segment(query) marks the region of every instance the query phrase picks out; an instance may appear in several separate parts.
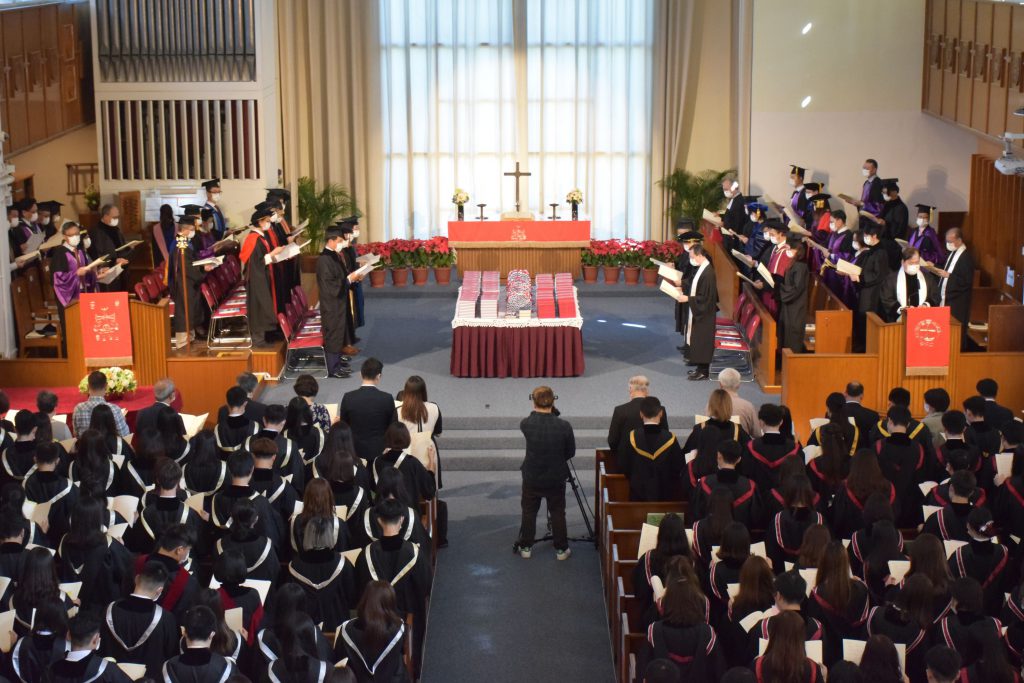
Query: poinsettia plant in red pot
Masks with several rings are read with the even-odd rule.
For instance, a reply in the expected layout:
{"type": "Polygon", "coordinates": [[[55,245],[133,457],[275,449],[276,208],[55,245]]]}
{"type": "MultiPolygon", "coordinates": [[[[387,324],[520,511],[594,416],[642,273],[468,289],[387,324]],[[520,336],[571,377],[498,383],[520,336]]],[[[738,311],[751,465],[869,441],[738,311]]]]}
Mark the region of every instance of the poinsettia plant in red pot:
{"type": "Polygon", "coordinates": [[[457,260],[457,253],[455,248],[451,247],[446,236],[438,236],[423,242],[429,265],[433,268],[436,284],[441,285],[449,285],[451,280],[451,271],[457,260]]]}
{"type": "Polygon", "coordinates": [[[375,265],[374,269],[369,272],[370,287],[374,288],[379,288],[385,286],[387,271],[391,258],[391,248],[389,243],[385,242],[371,242],[356,245],[357,255],[360,256],[370,254],[378,256],[380,259],[375,265]]]}

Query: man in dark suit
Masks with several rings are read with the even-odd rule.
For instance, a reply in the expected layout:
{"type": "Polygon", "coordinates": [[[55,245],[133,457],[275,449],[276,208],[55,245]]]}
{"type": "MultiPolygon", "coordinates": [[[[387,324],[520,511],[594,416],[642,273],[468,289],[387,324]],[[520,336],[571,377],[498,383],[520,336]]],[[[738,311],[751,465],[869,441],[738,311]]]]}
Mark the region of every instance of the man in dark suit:
{"type": "Polygon", "coordinates": [[[984,398],[986,402],[984,417],[986,422],[994,429],[998,430],[1015,418],[1012,410],[997,403],[996,398],[998,390],[998,383],[993,379],[989,378],[985,378],[978,381],[976,387],[978,394],[984,398]]]}
{"type": "MultiPolygon", "coordinates": [[[[722,217],[724,227],[734,232],[738,235],[743,233],[747,220],[746,208],[747,200],[742,193],[737,179],[731,175],[727,175],[722,182],[723,195],[726,201],[726,205],[722,217]]],[[[742,246],[734,236],[732,243],[726,243],[732,248],[742,249],[742,246]]]]}
{"type": "Polygon", "coordinates": [[[845,404],[843,412],[844,416],[848,418],[852,417],[858,430],[858,448],[866,446],[869,441],[869,436],[873,428],[879,421],[878,413],[861,405],[865,389],[861,383],[853,381],[847,384],[845,392],[845,404]]]}
{"type": "MultiPolygon", "coordinates": [[[[628,382],[630,400],[626,403],[616,406],[611,419],[607,440],[612,453],[617,453],[622,439],[632,431],[641,428],[644,423],[640,410],[640,405],[645,397],[649,396],[649,379],[641,374],[630,378],[628,382]]],[[[660,423],[660,427],[668,430],[668,420],[663,408],[660,423]]]]}
{"type": "Polygon", "coordinates": [[[157,381],[154,385],[154,395],[156,402],[152,405],[141,409],[136,416],[134,432],[139,434],[147,429],[155,429],[157,425],[157,417],[162,407],[170,407],[175,398],[175,387],[172,379],[166,378],[157,381]]]}
{"type": "Polygon", "coordinates": [[[397,421],[397,412],[391,395],[379,389],[383,365],[378,359],[372,357],[365,360],[361,367],[362,386],[358,389],[345,393],[340,403],[339,416],[352,430],[354,443],[357,455],[365,460],[372,469],[373,460],[384,451],[384,433],[391,424],[397,421]]]}
{"type": "Polygon", "coordinates": [[[946,247],[949,254],[943,268],[937,271],[941,279],[939,284],[940,306],[949,306],[952,318],[960,322],[962,326],[961,341],[961,350],[968,350],[968,328],[974,273],[973,261],[963,241],[961,228],[951,228],[945,233],[946,247]]]}
{"type": "MultiPolygon", "coordinates": [[[[252,372],[242,372],[236,379],[236,385],[244,390],[248,399],[244,412],[244,416],[250,421],[262,425],[264,414],[266,410],[266,404],[257,401],[254,397],[255,392],[259,385],[259,380],[252,372]]],[[[218,423],[224,421],[228,416],[228,406],[221,406],[218,415],[218,423]]]]}

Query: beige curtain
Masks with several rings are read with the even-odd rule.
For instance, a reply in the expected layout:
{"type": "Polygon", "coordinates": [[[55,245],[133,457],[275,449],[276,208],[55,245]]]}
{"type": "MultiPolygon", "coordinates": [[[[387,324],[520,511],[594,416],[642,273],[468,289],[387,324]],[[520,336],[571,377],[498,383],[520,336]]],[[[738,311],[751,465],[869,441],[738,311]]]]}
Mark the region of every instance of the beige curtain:
{"type": "Polygon", "coordinates": [[[669,196],[656,182],[671,173],[677,167],[679,151],[688,125],[685,120],[687,87],[691,80],[693,43],[692,37],[695,0],[657,0],[655,26],[652,93],[653,97],[652,115],[651,178],[653,185],[651,196],[651,237],[655,239],[667,239],[673,232],[666,210],[669,204],[669,196]]]}
{"type": "Polygon", "coordinates": [[[380,136],[379,17],[377,2],[368,0],[277,0],[279,29],[279,84],[285,184],[296,198],[298,177],[309,176],[321,183],[334,182],[342,184],[352,192],[364,216],[362,223],[365,241],[380,239],[384,233],[380,220],[383,207],[380,172],[382,158],[380,136]]]}

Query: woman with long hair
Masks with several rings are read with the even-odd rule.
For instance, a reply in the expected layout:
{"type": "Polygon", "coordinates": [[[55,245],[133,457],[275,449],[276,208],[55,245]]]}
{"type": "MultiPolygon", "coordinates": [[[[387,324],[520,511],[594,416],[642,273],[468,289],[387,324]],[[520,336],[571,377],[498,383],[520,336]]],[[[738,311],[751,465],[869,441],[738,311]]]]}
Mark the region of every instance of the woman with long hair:
{"type": "Polygon", "coordinates": [[[1006,628],[1005,640],[1015,663],[1024,662],[1024,568],[1022,568],[1016,584],[1006,596],[1000,614],[1000,621],[1006,628]]]}
{"type": "Polygon", "coordinates": [[[108,512],[104,502],[86,495],[80,498],[71,512],[69,532],[65,534],[58,545],[57,556],[60,562],[62,581],[67,582],[82,582],[84,590],[80,592],[81,607],[101,609],[121,596],[121,584],[131,573],[132,556],[120,541],[107,536],[108,512]]]}
{"type": "Polygon", "coordinates": [[[993,540],[996,532],[992,514],[986,507],[974,507],[969,514],[967,527],[970,540],[967,545],[957,548],[948,561],[954,578],[970,577],[978,581],[984,592],[984,613],[989,614],[997,614],[1004,600],[1004,586],[1006,582],[1007,568],[1010,563],[1010,554],[1007,547],[993,540]]]}
{"type": "MultiPolygon", "coordinates": [[[[924,574],[932,583],[932,610],[933,618],[937,622],[948,613],[952,606],[952,587],[953,579],[949,567],[944,545],[935,535],[923,533],[906,545],[906,551],[911,565],[903,582],[915,574],[924,574]]],[[[890,595],[899,584],[891,576],[885,580],[889,586],[890,595]]]]}
{"type": "MultiPolygon", "coordinates": [[[[770,520],[779,512],[786,508],[785,500],[783,492],[789,480],[798,477],[805,477],[810,478],[806,470],[805,458],[801,453],[784,458],[778,469],[778,477],[779,485],[765,492],[762,497],[765,517],[770,520]]],[[[827,510],[828,499],[823,498],[816,490],[812,497],[812,505],[815,510],[824,514],[827,510]]]]}
{"type": "Polygon", "coordinates": [[[901,669],[899,658],[894,642],[885,635],[872,635],[867,641],[859,665],[866,680],[876,683],[904,683],[904,673],[901,669]]]}
{"type": "Polygon", "coordinates": [[[774,577],[769,563],[765,558],[755,555],[750,555],[741,567],[737,593],[730,602],[720,630],[725,647],[727,661],[733,665],[746,665],[750,662],[748,653],[750,638],[748,631],[739,623],[751,614],[767,610],[774,605],[774,577]]]}
{"type": "Polygon", "coordinates": [[[724,615],[730,599],[729,586],[738,584],[743,566],[750,555],[751,540],[749,531],[743,523],[733,522],[727,525],[720,538],[716,555],[709,569],[707,581],[708,587],[708,595],[712,602],[713,613],[717,616],[724,615]]]}
{"type": "Polygon", "coordinates": [[[105,439],[98,430],[88,429],[79,436],[74,448],[75,454],[73,459],[69,466],[69,478],[74,482],[78,483],[95,481],[106,491],[112,490],[117,472],[105,439]]]}
{"type": "Polygon", "coordinates": [[[340,552],[348,550],[351,546],[347,523],[336,514],[334,496],[329,483],[324,478],[315,478],[307,484],[303,497],[303,507],[300,513],[292,518],[290,526],[291,545],[293,552],[299,552],[306,527],[311,519],[318,518],[326,519],[332,527],[335,538],[334,549],[340,552]]]}
{"type": "Polygon", "coordinates": [[[715,560],[712,554],[712,547],[720,544],[724,530],[734,521],[733,512],[733,495],[731,489],[722,485],[713,489],[709,498],[708,509],[708,515],[694,523],[692,531],[693,539],[693,554],[696,561],[703,569],[707,570],[715,560]]]}
{"type": "Polygon", "coordinates": [[[842,482],[848,476],[851,454],[849,448],[844,439],[842,431],[837,425],[829,423],[818,428],[820,454],[806,465],[808,475],[814,487],[819,494],[827,499],[831,499],[838,490],[842,482]]]}
{"type": "Polygon", "coordinates": [[[168,204],[161,204],[159,212],[159,222],[152,224],[152,242],[155,247],[152,251],[154,264],[163,274],[163,280],[173,292],[174,268],[170,268],[169,254],[175,253],[176,245],[175,237],[176,229],[176,222],[173,208],[168,204]]]}
{"type": "Polygon", "coordinates": [[[633,568],[633,577],[634,595],[644,611],[643,626],[650,623],[656,618],[655,597],[655,579],[663,585],[666,577],[666,569],[672,558],[678,556],[693,558],[692,550],[686,532],[685,524],[682,517],[675,513],[669,513],[664,516],[658,528],[657,540],[654,548],[643,554],[633,568]]]}
{"type": "Polygon", "coordinates": [[[862,639],[865,633],[865,626],[871,605],[869,591],[864,583],[851,575],[847,551],[841,541],[835,540],[827,544],[818,567],[815,582],[808,605],[807,613],[817,618],[825,627],[831,637],[825,639],[824,661],[830,663],[842,658],[842,639],[862,639]]]}
{"type": "Polygon", "coordinates": [[[814,525],[824,524],[824,517],[814,509],[815,493],[807,477],[803,474],[789,478],[783,483],[783,491],[784,509],[775,515],[766,535],[766,549],[776,574],[785,570],[785,561],[796,562],[806,529],[814,525]]]}
{"type": "MultiPolygon", "coordinates": [[[[237,663],[245,653],[245,641],[241,634],[231,629],[225,621],[225,609],[222,603],[220,593],[216,590],[209,588],[200,588],[196,595],[193,607],[201,605],[208,607],[215,615],[217,624],[210,647],[210,651],[221,655],[237,663]]],[[[181,641],[182,652],[185,646],[185,639],[183,634],[181,641]]]]}
{"type": "Polygon", "coordinates": [[[156,416],[156,428],[160,435],[163,446],[165,456],[173,459],[180,465],[184,466],[191,458],[190,452],[191,447],[180,417],[174,409],[168,406],[160,406],[156,416]]]}
{"type": "MultiPolygon", "coordinates": [[[[18,545],[23,549],[29,543],[49,547],[49,542],[39,525],[24,515],[24,506],[26,499],[23,487],[18,482],[7,482],[0,490],[0,518],[13,521],[23,530],[22,540],[18,545]]],[[[22,551],[11,548],[12,554],[18,555],[16,565],[20,567],[22,556],[22,551]]],[[[9,576],[12,574],[3,574],[9,576]]]]}
{"type": "MultiPolygon", "coordinates": [[[[66,638],[67,632],[67,605],[55,597],[47,597],[39,601],[34,611],[34,620],[30,629],[21,634],[10,655],[9,663],[5,661],[4,674],[9,668],[18,681],[41,681],[54,663],[64,659],[67,653],[68,645],[66,638]]],[[[19,625],[16,620],[15,627],[16,632],[19,625]]]]}
{"type": "Polygon", "coordinates": [[[135,435],[133,440],[135,444],[135,452],[133,457],[126,461],[118,473],[115,489],[118,495],[130,495],[143,498],[152,487],[154,483],[154,473],[157,461],[165,456],[163,441],[159,432],[155,429],[148,428],[135,435]]]}
{"type": "Polygon", "coordinates": [[[848,455],[853,455],[860,440],[859,430],[855,423],[850,422],[844,413],[846,400],[844,394],[837,392],[833,392],[827,396],[825,401],[827,423],[813,430],[808,441],[808,445],[823,445],[823,434],[825,426],[830,426],[837,431],[848,455]]]}
{"type": "Polygon", "coordinates": [[[356,610],[357,617],[347,621],[342,625],[335,643],[334,659],[339,660],[346,657],[358,683],[409,683],[409,673],[404,665],[402,643],[405,633],[405,626],[402,616],[397,610],[397,599],[393,588],[389,583],[382,581],[371,581],[365,588],[356,610]]]}
{"type": "Polygon", "coordinates": [[[681,680],[712,683],[720,679],[726,668],[723,652],[714,629],[708,624],[707,600],[695,578],[692,566],[688,558],[677,556],[670,560],[666,574],[665,593],[660,602],[660,618],[647,629],[647,643],[653,659],[672,659],[680,669],[681,680]]]}
{"type": "Polygon", "coordinates": [[[399,470],[405,481],[406,490],[410,495],[415,506],[434,497],[437,489],[434,473],[426,468],[411,452],[411,435],[406,425],[401,422],[394,422],[386,430],[384,435],[385,451],[374,459],[372,467],[375,482],[384,467],[390,466],[399,470]]]}
{"type": "Polygon", "coordinates": [[[246,635],[246,644],[251,647],[254,643],[263,618],[263,608],[260,593],[255,589],[242,584],[248,579],[248,570],[246,558],[240,550],[229,549],[216,556],[213,569],[213,576],[220,584],[218,589],[221,605],[225,611],[237,608],[242,608],[242,621],[246,635]]]}
{"type": "Polygon", "coordinates": [[[295,613],[283,624],[280,633],[283,654],[277,659],[270,663],[264,680],[272,681],[276,683],[324,683],[333,668],[333,661],[318,658],[317,637],[317,628],[308,614],[295,613]]]}
{"type": "Polygon", "coordinates": [[[439,489],[441,485],[441,470],[436,437],[442,433],[443,426],[441,413],[437,404],[428,400],[427,387],[424,379],[416,374],[407,379],[401,394],[401,399],[396,401],[399,422],[405,425],[411,436],[411,452],[425,467],[436,475],[439,489]]]}
{"type": "Polygon", "coordinates": [[[129,461],[135,453],[127,440],[120,436],[112,411],[116,407],[103,403],[95,406],[91,414],[89,429],[98,431],[103,437],[110,455],[121,457],[129,461]]]}
{"type": "Polygon", "coordinates": [[[771,619],[769,626],[769,638],[765,653],[754,660],[755,675],[758,683],[816,683],[824,680],[824,673],[821,666],[806,656],[806,629],[804,621],[797,612],[786,611],[771,619]]]}
{"type": "Polygon", "coordinates": [[[732,399],[728,392],[720,388],[712,391],[708,403],[708,419],[702,423],[695,426],[683,447],[685,454],[696,449],[697,455],[687,466],[687,471],[683,478],[684,482],[684,494],[688,496],[696,486],[700,478],[717,471],[717,448],[721,442],[732,439],[745,448],[750,437],[740,425],[731,421],[733,410],[732,399]]]}
{"type": "Polygon", "coordinates": [[[71,600],[60,591],[56,564],[53,556],[47,548],[37,547],[26,551],[21,573],[7,607],[15,611],[14,631],[20,637],[26,635],[31,629],[33,611],[40,607],[45,601],[56,601],[64,604],[65,610],[72,606],[71,600]]]}
{"type": "Polygon", "coordinates": [[[335,541],[331,524],[321,516],[310,519],[305,528],[300,551],[287,566],[292,579],[300,584],[310,597],[311,615],[317,622],[322,622],[325,631],[335,631],[347,619],[349,610],[357,603],[354,574],[351,563],[332,547],[335,541]]]}
{"type": "Polygon", "coordinates": [[[961,674],[961,683],[1020,683],[1021,679],[1020,671],[1011,664],[1001,640],[997,639],[989,639],[984,642],[981,657],[973,664],[965,668],[961,674]]]}
{"type": "Polygon", "coordinates": [[[338,481],[353,479],[356,484],[368,490],[373,490],[373,482],[369,471],[356,453],[354,439],[351,428],[343,422],[339,421],[333,425],[326,437],[320,456],[309,467],[309,478],[319,476],[338,481]],[[341,467],[342,471],[331,474],[332,468],[332,462],[334,467],[341,467]]]}
{"type": "Polygon", "coordinates": [[[182,467],[184,488],[193,493],[202,493],[211,495],[219,491],[230,482],[225,461],[221,459],[216,437],[212,430],[203,429],[193,438],[190,446],[191,454],[187,464],[182,467]]]}
{"type": "MultiPolygon", "coordinates": [[[[263,670],[284,653],[281,637],[291,619],[297,615],[309,613],[312,608],[310,598],[306,591],[298,583],[283,583],[272,595],[269,601],[267,616],[263,619],[261,628],[257,635],[257,668],[263,670]]],[[[327,661],[333,656],[331,646],[318,628],[316,634],[316,652],[319,659],[327,661]]]]}
{"type": "Polygon", "coordinates": [[[218,554],[231,550],[238,550],[245,558],[247,578],[276,582],[280,569],[280,560],[272,541],[263,533],[258,513],[252,501],[242,498],[235,502],[231,515],[231,522],[228,534],[216,542],[216,549],[218,554]]]}
{"type": "Polygon", "coordinates": [[[321,423],[316,422],[310,404],[304,396],[296,396],[289,401],[287,408],[285,427],[282,433],[284,437],[291,440],[298,446],[299,452],[305,464],[309,467],[323,451],[326,439],[325,435],[330,428],[329,418],[325,429],[321,423]]]}
{"type": "Polygon", "coordinates": [[[833,501],[831,525],[834,535],[839,538],[849,538],[863,526],[863,510],[866,502],[872,494],[880,494],[886,496],[898,519],[898,507],[895,488],[882,472],[875,451],[870,449],[859,449],[850,461],[849,474],[839,488],[833,501]]]}
{"type": "MultiPolygon", "coordinates": [[[[886,495],[876,493],[869,496],[864,505],[863,512],[863,526],[852,534],[848,550],[850,558],[851,569],[854,574],[864,578],[864,563],[867,557],[870,556],[879,540],[874,534],[876,522],[887,521],[895,525],[895,515],[886,495]]],[[[902,549],[902,534],[898,548],[902,549]]]]}
{"type": "Polygon", "coordinates": [[[816,524],[806,529],[794,566],[797,569],[814,569],[818,568],[832,539],[828,527],[822,524],[816,524]]]}
{"type": "Polygon", "coordinates": [[[932,603],[933,588],[930,580],[923,573],[908,577],[888,603],[871,609],[866,626],[868,636],[885,635],[894,642],[905,646],[906,673],[912,681],[916,682],[925,680],[925,655],[933,643],[933,626],[932,603]]]}

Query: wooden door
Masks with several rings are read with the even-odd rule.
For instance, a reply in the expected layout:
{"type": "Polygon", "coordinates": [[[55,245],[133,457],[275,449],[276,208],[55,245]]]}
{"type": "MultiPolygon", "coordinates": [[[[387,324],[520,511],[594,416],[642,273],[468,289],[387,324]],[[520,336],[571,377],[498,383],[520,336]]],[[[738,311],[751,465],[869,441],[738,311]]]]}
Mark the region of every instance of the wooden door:
{"type": "Polygon", "coordinates": [[[1018,133],[1024,133],[1024,117],[1014,115],[1014,111],[1024,106],[1024,6],[1016,5],[1012,7],[1012,20],[1010,61],[1008,67],[1008,98],[1006,130],[1018,133]]]}
{"type": "Polygon", "coordinates": [[[946,0],[929,0],[927,7],[927,30],[925,62],[924,69],[924,95],[922,99],[922,104],[925,110],[936,115],[941,115],[942,89],[942,71],[943,53],[945,41],[945,8],[946,0]]]}
{"type": "Polygon", "coordinates": [[[960,47],[956,74],[957,86],[956,122],[966,126],[971,126],[974,81],[972,74],[979,56],[977,52],[978,42],[976,38],[976,19],[978,2],[974,0],[963,0],[961,7],[960,20],[960,47]]]}
{"type": "Polygon", "coordinates": [[[975,52],[971,72],[973,87],[971,107],[971,119],[973,127],[982,131],[986,130],[988,119],[989,97],[991,82],[990,72],[993,60],[992,38],[993,32],[993,4],[988,2],[978,2],[976,10],[975,41],[975,52]]]}
{"type": "Polygon", "coordinates": [[[992,27],[992,56],[989,62],[989,96],[988,121],[985,131],[990,135],[1001,135],[1006,129],[1007,96],[1008,88],[1008,69],[1010,61],[1010,42],[1012,7],[1004,4],[991,5],[993,10],[992,27]]]}
{"type": "Polygon", "coordinates": [[[947,0],[945,16],[945,41],[943,61],[943,78],[942,97],[940,114],[945,118],[956,120],[958,73],[962,50],[960,33],[961,13],[961,0],[947,0]]]}

